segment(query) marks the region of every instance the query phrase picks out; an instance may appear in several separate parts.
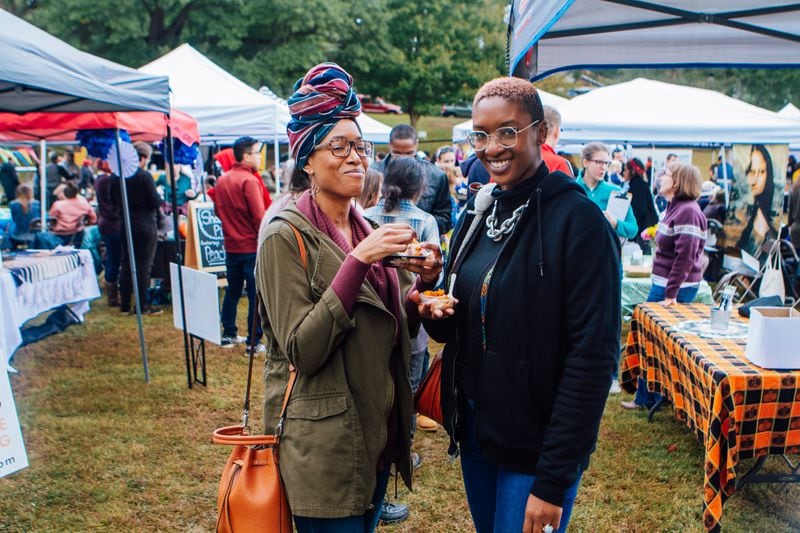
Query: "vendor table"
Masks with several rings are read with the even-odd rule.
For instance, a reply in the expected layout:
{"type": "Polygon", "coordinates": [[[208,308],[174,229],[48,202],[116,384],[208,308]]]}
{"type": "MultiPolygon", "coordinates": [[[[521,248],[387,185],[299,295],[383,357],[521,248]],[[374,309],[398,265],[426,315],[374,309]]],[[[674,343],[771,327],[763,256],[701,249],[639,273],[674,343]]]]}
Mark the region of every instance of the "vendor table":
{"type": "Polygon", "coordinates": [[[83,321],[83,316],[89,309],[89,301],[100,296],[99,288],[90,251],[66,249],[52,251],[30,250],[18,253],[12,257],[4,256],[3,267],[0,271],[0,353],[9,359],[22,342],[21,328],[27,321],[43,312],[66,305],[79,321],[83,321]]]}
{"type": "MultiPolygon", "coordinates": [[[[623,319],[627,321],[631,319],[634,309],[638,304],[646,302],[652,286],[652,282],[650,277],[631,277],[625,276],[622,281],[621,292],[621,306],[623,319]]],[[[711,288],[704,279],[700,284],[697,295],[694,301],[696,303],[713,304],[713,298],[711,288]]]]}
{"type": "MultiPolygon", "coordinates": [[[[706,530],[719,531],[724,502],[746,481],[800,482],[800,466],[792,464],[786,454],[800,454],[800,371],[772,371],[755,366],[744,357],[746,339],[708,339],[678,330],[677,326],[680,322],[706,320],[710,313],[708,305],[692,304],[666,308],[658,304],[642,304],[635,309],[621,368],[622,387],[632,392],[640,375],[645,375],[649,390],[662,394],[672,403],[676,418],[685,423],[705,446],[704,509],[703,519],[706,530]],[[785,476],[757,474],[768,455],[778,455],[789,466],[791,473],[785,476]],[[737,482],[736,465],[741,459],[760,458],[755,466],[737,482]]],[[[736,317],[732,321],[747,321],[736,317]]]]}

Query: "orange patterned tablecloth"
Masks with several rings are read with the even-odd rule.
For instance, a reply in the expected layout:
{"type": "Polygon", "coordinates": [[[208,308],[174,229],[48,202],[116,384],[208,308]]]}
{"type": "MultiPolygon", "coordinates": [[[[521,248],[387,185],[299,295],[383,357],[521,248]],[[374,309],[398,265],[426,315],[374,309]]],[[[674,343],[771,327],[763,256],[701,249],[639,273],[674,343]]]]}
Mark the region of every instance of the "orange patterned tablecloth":
{"type": "MultiPolygon", "coordinates": [[[[705,530],[716,531],[720,529],[723,504],[735,491],[736,465],[739,460],[769,455],[800,454],[800,371],[775,371],[763,369],[752,364],[745,358],[746,339],[706,339],[687,333],[679,333],[675,326],[681,322],[707,319],[710,313],[708,305],[692,304],[666,308],[658,304],[642,304],[635,309],[621,367],[622,387],[631,392],[635,390],[637,377],[645,375],[649,390],[665,395],[672,403],[676,417],[685,423],[705,446],[704,519],[705,530]]],[[[736,316],[731,320],[746,320],[736,316]]]]}

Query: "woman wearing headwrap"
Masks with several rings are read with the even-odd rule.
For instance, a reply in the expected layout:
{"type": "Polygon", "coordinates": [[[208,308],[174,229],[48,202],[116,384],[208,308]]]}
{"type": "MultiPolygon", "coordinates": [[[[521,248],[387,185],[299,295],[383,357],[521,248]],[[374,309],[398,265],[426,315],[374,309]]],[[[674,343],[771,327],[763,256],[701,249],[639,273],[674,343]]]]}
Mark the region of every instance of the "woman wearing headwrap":
{"type": "Polygon", "coordinates": [[[405,270],[384,267],[381,259],[404,251],[415,235],[410,225],[390,223],[376,229],[353,208],[351,200],[360,195],[373,145],[364,139],[355,120],[361,106],[352,88],[352,78],[336,64],[326,63],[312,68],[296,85],[288,106],[293,117],[287,128],[295,164],[310,177],[312,188],[270,222],[256,261],[256,282],[268,347],[265,374],[265,422],[269,433],[277,422],[291,367],[297,370],[297,380],[290,397],[280,447],[281,474],[298,531],[374,531],[392,465],[410,488],[411,484],[410,439],[414,411],[409,380],[410,338],[418,327],[417,307],[406,298],[411,290],[431,288],[441,272],[441,252],[435,244],[422,244],[432,251],[431,259],[411,261],[405,270]],[[305,268],[293,227],[298,231],[308,253],[305,268]]]}

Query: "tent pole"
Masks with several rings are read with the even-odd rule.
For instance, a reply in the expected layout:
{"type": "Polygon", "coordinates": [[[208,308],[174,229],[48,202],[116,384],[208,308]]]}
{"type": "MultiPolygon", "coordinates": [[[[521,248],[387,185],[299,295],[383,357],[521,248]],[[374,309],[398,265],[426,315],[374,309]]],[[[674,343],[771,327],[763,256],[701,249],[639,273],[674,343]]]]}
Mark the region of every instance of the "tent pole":
{"type": "Polygon", "coordinates": [[[47,229],[46,219],[47,211],[47,201],[49,200],[47,197],[46,174],[47,160],[47,144],[45,139],[40,139],[40,146],[39,169],[40,210],[41,230],[44,231],[47,229]]]}
{"type": "Polygon", "coordinates": [[[168,124],[167,129],[166,151],[168,170],[170,179],[172,215],[174,230],[173,232],[176,244],[175,261],[177,263],[178,277],[178,289],[181,299],[181,309],[185,362],[188,388],[192,389],[192,379],[190,366],[189,343],[188,328],[185,304],[185,298],[182,274],[183,262],[181,251],[180,233],[178,232],[179,224],[177,205],[177,189],[175,175],[174,161],[173,140],[170,126],[168,124]]]}
{"type": "Polygon", "coordinates": [[[279,148],[278,129],[279,127],[277,113],[277,108],[276,110],[274,124],[274,139],[273,143],[274,151],[274,157],[275,171],[274,175],[275,181],[275,188],[276,196],[280,194],[281,190],[280,185],[280,159],[279,148]]]}
{"type": "MultiPolygon", "coordinates": [[[[126,178],[120,175],[120,185],[123,204],[123,213],[125,233],[129,258],[129,264],[134,295],[137,320],[139,341],[143,366],[145,383],[149,383],[149,371],[147,354],[144,339],[141,306],[140,290],[146,290],[138,287],[136,263],[135,260],[131,225],[130,212],[127,190],[126,178]]],[[[120,150],[121,146],[119,129],[117,127],[115,139],[117,163],[120,174],[123,174],[120,150]]]]}
{"type": "Polygon", "coordinates": [[[727,174],[727,169],[725,149],[724,143],[721,147],[721,154],[722,174],[724,183],[723,184],[725,196],[725,207],[727,211],[729,203],[729,182],[727,174]]]}

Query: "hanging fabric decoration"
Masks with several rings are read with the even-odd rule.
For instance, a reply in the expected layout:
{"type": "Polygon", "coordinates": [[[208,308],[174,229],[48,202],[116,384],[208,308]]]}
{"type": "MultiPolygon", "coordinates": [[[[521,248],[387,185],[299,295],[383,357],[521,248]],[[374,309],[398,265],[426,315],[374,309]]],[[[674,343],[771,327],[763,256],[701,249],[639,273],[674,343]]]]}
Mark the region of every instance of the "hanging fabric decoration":
{"type": "MultiPolygon", "coordinates": [[[[104,129],[90,129],[78,131],[76,135],[76,139],[87,151],[90,156],[102,159],[107,159],[110,148],[114,145],[117,130],[110,128],[104,129]]],[[[131,139],[128,133],[124,130],[120,130],[120,137],[123,142],[131,143],[131,139]]]]}
{"type": "MultiPolygon", "coordinates": [[[[173,138],[173,157],[176,164],[190,165],[194,164],[199,154],[199,149],[197,143],[194,143],[190,145],[185,144],[177,138],[173,138]]],[[[164,153],[164,143],[162,142],[158,144],[158,148],[164,153]]]]}
{"type": "Polygon", "coordinates": [[[119,168],[116,148],[116,144],[112,145],[107,154],[107,160],[113,174],[126,178],[130,178],[135,174],[139,167],[139,158],[136,150],[130,142],[122,142],[119,144],[120,150],[120,157],[122,168],[119,168]]]}

